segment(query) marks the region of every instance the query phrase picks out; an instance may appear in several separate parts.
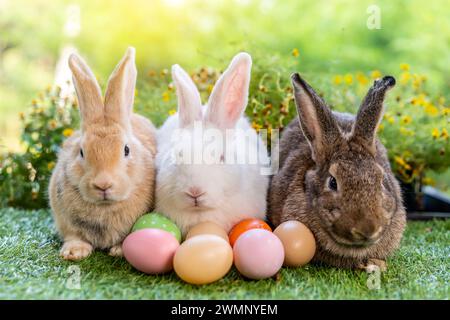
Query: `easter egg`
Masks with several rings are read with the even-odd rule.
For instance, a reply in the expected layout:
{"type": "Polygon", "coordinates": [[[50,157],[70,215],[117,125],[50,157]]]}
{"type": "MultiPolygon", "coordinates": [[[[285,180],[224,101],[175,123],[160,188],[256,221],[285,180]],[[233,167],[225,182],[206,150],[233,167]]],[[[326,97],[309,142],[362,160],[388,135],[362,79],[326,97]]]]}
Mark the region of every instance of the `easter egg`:
{"type": "Polygon", "coordinates": [[[264,229],[252,229],[243,233],[237,240],[233,248],[235,266],[241,274],[250,279],[265,279],[273,276],[279,271],[283,264],[284,258],[284,250],[283,245],[279,238],[269,231],[264,229]]]}
{"type": "Polygon", "coordinates": [[[229,241],[228,236],[228,235],[224,229],[217,224],[209,221],[207,221],[198,224],[191,228],[186,236],[186,240],[193,237],[198,235],[209,234],[216,235],[222,238],[228,242],[229,241]]]}
{"type": "Polygon", "coordinates": [[[305,225],[298,221],[293,220],[281,223],[274,231],[274,234],[279,237],[283,245],[285,252],[284,266],[297,267],[302,266],[308,263],[313,258],[316,249],[316,245],[314,236],[310,230],[305,225]]]}
{"type": "Polygon", "coordinates": [[[228,242],[216,235],[205,234],[196,236],[188,239],[180,245],[175,254],[173,263],[176,274],[183,280],[191,284],[199,285],[211,283],[220,279],[227,274],[231,267],[233,262],[233,252],[228,242]]]}
{"type": "Polygon", "coordinates": [[[171,233],[180,243],[181,239],[181,232],[179,228],[171,220],[164,216],[160,214],[156,213],[149,213],[151,214],[146,214],[140,217],[135,223],[132,229],[132,232],[143,229],[148,228],[153,228],[160,229],[171,233]]]}
{"type": "Polygon", "coordinates": [[[272,230],[268,224],[262,220],[258,219],[250,218],[252,219],[247,219],[243,220],[236,225],[232,228],[229,234],[229,241],[232,247],[235,243],[238,238],[245,232],[252,229],[264,229],[269,231],[273,231],[272,230]]]}
{"type": "Polygon", "coordinates": [[[172,270],[173,260],[174,255],[179,245],[178,240],[170,233],[166,231],[158,229],[142,229],[132,233],[125,238],[122,245],[123,254],[126,259],[132,266],[138,270],[148,274],[156,274],[165,273],[172,270]]]}

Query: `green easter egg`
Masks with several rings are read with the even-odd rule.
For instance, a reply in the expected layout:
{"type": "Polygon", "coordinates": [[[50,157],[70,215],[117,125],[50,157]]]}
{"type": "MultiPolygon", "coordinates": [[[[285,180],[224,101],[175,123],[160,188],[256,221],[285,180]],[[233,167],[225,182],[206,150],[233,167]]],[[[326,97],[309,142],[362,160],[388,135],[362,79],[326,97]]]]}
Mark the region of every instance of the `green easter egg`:
{"type": "Polygon", "coordinates": [[[151,214],[146,214],[140,217],[135,223],[132,229],[132,232],[143,229],[148,228],[160,229],[168,232],[175,236],[175,237],[180,243],[181,239],[181,233],[180,229],[176,225],[176,224],[166,217],[158,213],[149,213],[151,214]]]}

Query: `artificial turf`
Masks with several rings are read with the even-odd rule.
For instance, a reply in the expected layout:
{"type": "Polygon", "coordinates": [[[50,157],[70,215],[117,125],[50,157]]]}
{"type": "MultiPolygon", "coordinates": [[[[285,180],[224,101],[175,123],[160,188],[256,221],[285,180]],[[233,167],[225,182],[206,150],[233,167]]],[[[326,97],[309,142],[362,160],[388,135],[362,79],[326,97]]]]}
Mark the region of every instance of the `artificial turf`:
{"type": "Polygon", "coordinates": [[[111,257],[103,252],[96,252],[86,260],[76,263],[63,261],[58,255],[60,244],[49,211],[26,211],[11,209],[0,209],[0,299],[449,299],[450,277],[450,220],[419,222],[409,222],[400,248],[388,262],[388,271],[381,275],[380,289],[369,289],[367,285],[369,274],[360,271],[342,270],[330,267],[311,265],[296,269],[283,268],[277,278],[255,281],[244,280],[234,269],[224,278],[213,284],[202,286],[189,285],[179,280],[175,274],[152,276],[143,274],[133,269],[124,259],[111,257]],[[79,290],[76,279],[79,270],[79,290]]]}

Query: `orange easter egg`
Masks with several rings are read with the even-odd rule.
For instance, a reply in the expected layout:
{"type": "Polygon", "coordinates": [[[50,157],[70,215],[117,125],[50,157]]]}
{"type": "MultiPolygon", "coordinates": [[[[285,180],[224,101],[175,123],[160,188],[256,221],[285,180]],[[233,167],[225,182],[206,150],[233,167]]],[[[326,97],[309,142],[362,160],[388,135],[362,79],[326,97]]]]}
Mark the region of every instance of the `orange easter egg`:
{"type": "Polygon", "coordinates": [[[233,246],[236,241],[240,236],[240,235],[249,230],[254,229],[264,229],[270,231],[268,232],[272,232],[272,230],[268,224],[264,221],[259,219],[251,218],[243,220],[234,226],[229,233],[229,241],[231,246],[233,246]]]}

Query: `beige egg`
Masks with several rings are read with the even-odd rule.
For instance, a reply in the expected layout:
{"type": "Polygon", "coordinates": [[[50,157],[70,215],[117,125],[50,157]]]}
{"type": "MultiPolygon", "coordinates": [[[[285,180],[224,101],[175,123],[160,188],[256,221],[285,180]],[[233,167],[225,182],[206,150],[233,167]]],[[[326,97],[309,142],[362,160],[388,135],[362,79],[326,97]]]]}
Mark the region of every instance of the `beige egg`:
{"type": "Polygon", "coordinates": [[[233,263],[233,252],[229,243],[219,236],[206,234],[207,235],[198,235],[188,239],[179,246],[174,257],[173,266],[176,273],[181,279],[189,283],[198,285],[211,283],[220,279],[228,273],[233,263]]]}
{"type": "Polygon", "coordinates": [[[228,242],[229,241],[227,232],[221,227],[217,224],[209,221],[207,221],[198,224],[191,228],[186,236],[186,240],[195,236],[207,234],[216,235],[222,238],[228,242]]]}
{"type": "Polygon", "coordinates": [[[293,221],[287,221],[281,224],[274,230],[274,234],[278,236],[282,243],[285,251],[285,255],[284,266],[297,267],[305,265],[313,258],[316,248],[315,238],[311,231],[303,224],[301,222],[292,220],[293,221]]]}

